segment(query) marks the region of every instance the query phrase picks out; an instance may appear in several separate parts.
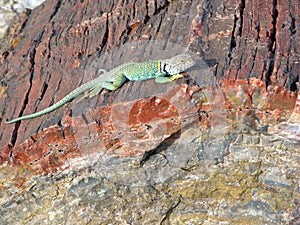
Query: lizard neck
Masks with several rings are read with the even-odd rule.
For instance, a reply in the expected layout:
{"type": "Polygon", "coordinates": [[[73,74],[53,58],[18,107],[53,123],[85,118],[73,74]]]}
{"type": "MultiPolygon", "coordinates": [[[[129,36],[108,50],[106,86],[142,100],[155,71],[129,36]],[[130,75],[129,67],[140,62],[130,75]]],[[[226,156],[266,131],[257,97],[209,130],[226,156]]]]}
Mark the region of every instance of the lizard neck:
{"type": "Polygon", "coordinates": [[[159,71],[162,73],[169,74],[167,70],[167,63],[164,61],[160,61],[158,65],[159,71]]]}

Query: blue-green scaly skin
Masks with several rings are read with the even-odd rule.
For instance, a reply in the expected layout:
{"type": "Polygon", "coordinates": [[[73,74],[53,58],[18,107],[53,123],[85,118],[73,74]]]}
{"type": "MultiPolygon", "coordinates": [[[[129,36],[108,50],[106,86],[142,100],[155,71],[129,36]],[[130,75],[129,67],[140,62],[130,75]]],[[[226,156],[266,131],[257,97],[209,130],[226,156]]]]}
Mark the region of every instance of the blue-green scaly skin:
{"type": "Polygon", "coordinates": [[[10,124],[19,121],[23,120],[30,119],[43,115],[53,111],[62,106],[84,92],[89,90],[89,97],[92,97],[100,93],[103,88],[110,90],[115,90],[128,80],[133,81],[141,81],[153,78],[155,78],[155,82],[162,83],[170,82],[174,80],[183,77],[179,73],[183,72],[195,64],[195,62],[190,55],[182,54],[182,55],[178,55],[169,59],[153,61],[133,63],[127,63],[119,66],[115,68],[108,72],[104,71],[104,74],[95,79],[80,86],[71,92],[59,101],[53,105],[45,109],[35,113],[28,115],[23,116],[9,121],[5,121],[6,124],[10,124]]]}
{"type": "Polygon", "coordinates": [[[160,66],[160,62],[158,61],[149,61],[151,62],[141,63],[133,63],[125,64],[122,69],[123,72],[127,79],[131,81],[141,81],[153,78],[156,78],[160,73],[161,75],[160,66]]]}

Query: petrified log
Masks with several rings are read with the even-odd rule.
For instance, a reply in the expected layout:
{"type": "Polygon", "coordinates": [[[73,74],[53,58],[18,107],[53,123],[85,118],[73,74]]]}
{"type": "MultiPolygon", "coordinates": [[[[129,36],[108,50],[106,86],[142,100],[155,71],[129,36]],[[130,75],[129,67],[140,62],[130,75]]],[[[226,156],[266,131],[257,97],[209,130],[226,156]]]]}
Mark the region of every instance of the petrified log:
{"type": "Polygon", "coordinates": [[[129,223],[163,224],[204,223],[212,224],[222,220],[229,223],[262,224],[299,223],[299,128],[300,98],[298,92],[299,71],[299,26],[300,4],[296,1],[172,1],[147,1],[47,1],[37,8],[24,14],[8,33],[2,45],[1,74],[1,122],[0,126],[1,198],[1,220],[9,223],[24,222],[39,223],[49,220],[52,224],[89,222],[106,224],[129,223]],[[200,58],[198,67],[186,73],[185,78],[168,84],[158,85],[152,80],[126,84],[114,92],[104,92],[95,98],[71,103],[47,115],[10,125],[5,125],[4,120],[32,113],[50,106],[78,86],[98,76],[101,68],[109,70],[125,62],[166,58],[186,50],[200,58]]]}

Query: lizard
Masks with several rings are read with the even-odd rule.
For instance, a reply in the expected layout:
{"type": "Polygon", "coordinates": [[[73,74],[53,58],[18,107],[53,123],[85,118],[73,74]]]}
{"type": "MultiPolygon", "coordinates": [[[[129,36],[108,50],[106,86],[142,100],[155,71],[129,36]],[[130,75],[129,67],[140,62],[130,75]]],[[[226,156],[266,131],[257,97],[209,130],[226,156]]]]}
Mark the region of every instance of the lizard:
{"type": "MultiPolygon", "coordinates": [[[[59,101],[51,106],[35,113],[19,117],[10,121],[6,120],[5,123],[8,124],[14,123],[18,121],[35,118],[51,112],[57,109],[73,99],[82,93],[88,91],[87,97],[91,98],[99,94],[103,88],[112,91],[116,90],[124,84],[127,80],[134,81],[141,81],[149,79],[155,78],[155,82],[160,83],[166,83],[183,77],[181,73],[184,72],[195,64],[195,60],[191,56],[187,54],[181,54],[167,59],[146,61],[147,62],[131,62],[120,65],[113,69],[108,72],[102,69],[100,71],[104,72],[98,77],[88,82],[83,84],[72,91],[64,97],[59,101]]],[[[85,94],[84,98],[87,96],[85,94]]]]}

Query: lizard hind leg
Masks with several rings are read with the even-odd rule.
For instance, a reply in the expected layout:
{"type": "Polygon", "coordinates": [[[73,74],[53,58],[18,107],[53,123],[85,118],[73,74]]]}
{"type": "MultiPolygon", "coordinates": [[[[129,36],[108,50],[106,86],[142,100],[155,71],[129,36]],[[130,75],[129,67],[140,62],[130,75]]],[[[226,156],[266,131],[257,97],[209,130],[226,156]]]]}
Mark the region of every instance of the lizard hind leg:
{"type": "Polygon", "coordinates": [[[100,93],[102,89],[102,85],[100,86],[101,85],[97,86],[96,86],[88,93],[88,97],[91,98],[92,98],[100,93]]]}
{"type": "Polygon", "coordinates": [[[101,92],[102,88],[102,86],[95,86],[94,88],[85,93],[82,97],[77,100],[76,99],[76,103],[80,102],[82,100],[87,98],[91,98],[97,95],[101,92]]]}
{"type": "MultiPolygon", "coordinates": [[[[88,97],[91,98],[100,93],[100,92],[102,88],[103,87],[99,85],[92,88],[92,89],[85,93],[84,94],[82,97],[77,100],[76,99],[76,103],[77,103],[84,99],[88,97]]],[[[109,72],[104,69],[100,69],[98,71],[103,73],[101,74],[107,73],[109,72]]]]}
{"type": "Polygon", "coordinates": [[[102,87],[108,90],[113,91],[117,89],[125,83],[127,79],[126,78],[122,73],[120,76],[116,76],[115,78],[110,81],[107,81],[102,84],[102,87]]]}
{"type": "Polygon", "coordinates": [[[88,93],[84,93],[84,95],[80,98],[75,101],[76,104],[80,102],[82,100],[88,97],[88,93]]]}
{"type": "MultiPolygon", "coordinates": [[[[103,87],[102,88],[102,84],[103,83],[99,84],[94,87],[88,92],[86,97],[92,98],[100,93],[103,87]]],[[[108,73],[109,72],[104,69],[99,69],[99,72],[102,72],[102,74],[108,73]]]]}

